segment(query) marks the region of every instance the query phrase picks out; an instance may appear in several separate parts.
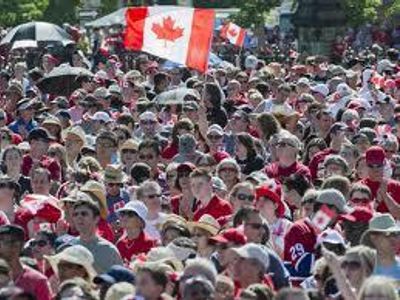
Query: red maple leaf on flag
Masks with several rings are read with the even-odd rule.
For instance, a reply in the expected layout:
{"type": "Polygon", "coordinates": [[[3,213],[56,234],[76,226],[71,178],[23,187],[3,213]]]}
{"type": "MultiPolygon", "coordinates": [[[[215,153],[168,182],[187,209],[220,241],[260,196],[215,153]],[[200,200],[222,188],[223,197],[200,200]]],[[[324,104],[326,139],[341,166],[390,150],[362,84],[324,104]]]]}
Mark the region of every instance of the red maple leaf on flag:
{"type": "Polygon", "coordinates": [[[231,28],[228,32],[230,36],[235,37],[237,34],[238,32],[234,29],[236,28],[231,28]]]}
{"type": "Polygon", "coordinates": [[[165,18],[164,17],[161,25],[157,23],[153,23],[152,26],[152,31],[157,35],[157,39],[164,40],[166,47],[166,42],[168,41],[173,42],[179,38],[183,36],[183,30],[185,30],[181,27],[175,26],[175,22],[177,22],[170,16],[169,16],[165,18]]]}

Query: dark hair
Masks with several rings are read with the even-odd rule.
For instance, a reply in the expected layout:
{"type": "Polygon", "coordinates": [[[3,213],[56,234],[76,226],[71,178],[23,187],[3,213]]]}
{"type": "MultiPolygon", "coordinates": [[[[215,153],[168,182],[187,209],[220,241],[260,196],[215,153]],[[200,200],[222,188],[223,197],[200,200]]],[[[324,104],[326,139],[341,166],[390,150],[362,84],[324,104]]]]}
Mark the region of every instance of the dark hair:
{"type": "Polygon", "coordinates": [[[256,85],[256,90],[257,90],[264,96],[262,97],[266,97],[268,94],[270,90],[270,89],[269,85],[265,82],[261,82],[256,85]]]}
{"type": "Polygon", "coordinates": [[[129,126],[131,124],[132,124],[132,128],[134,128],[135,122],[135,121],[132,115],[127,113],[124,113],[120,115],[119,116],[117,119],[117,123],[122,125],[129,126]]]}
{"type": "Polygon", "coordinates": [[[114,145],[114,147],[117,147],[118,143],[118,141],[117,137],[114,132],[110,131],[103,130],[97,135],[96,139],[96,143],[97,143],[99,139],[105,139],[111,141],[114,145]]]}
{"type": "Polygon", "coordinates": [[[146,265],[139,268],[139,272],[147,272],[155,283],[165,289],[169,281],[168,275],[167,274],[165,268],[162,267],[162,265],[152,266],[146,266],[146,265]]]}
{"type": "Polygon", "coordinates": [[[88,208],[92,211],[94,216],[100,216],[100,206],[95,201],[87,199],[81,199],[83,200],[78,200],[75,204],[74,202],[73,209],[75,210],[80,207],[84,207],[83,206],[88,208]]]}
{"type": "Polygon", "coordinates": [[[184,129],[188,131],[192,131],[194,130],[194,126],[190,119],[185,118],[176,122],[172,130],[172,143],[174,144],[178,144],[179,142],[178,132],[180,129],[184,129]]]}
{"type": "Polygon", "coordinates": [[[113,131],[115,134],[117,130],[118,132],[118,130],[122,132],[124,136],[125,140],[130,139],[132,137],[131,133],[129,129],[126,125],[120,124],[118,125],[113,128],[113,131]]]}
{"type": "Polygon", "coordinates": [[[214,108],[220,108],[222,103],[221,94],[221,93],[220,89],[216,83],[206,83],[204,87],[204,91],[209,95],[209,100],[213,107],[214,108]]]}
{"type": "Polygon", "coordinates": [[[242,133],[237,134],[236,137],[238,141],[239,142],[246,148],[247,152],[247,158],[254,158],[257,154],[256,148],[255,146],[254,139],[250,134],[245,132],[240,132],[242,133]]]}
{"type": "Polygon", "coordinates": [[[291,190],[295,190],[302,198],[308,189],[312,187],[312,185],[310,181],[303,175],[298,173],[294,173],[288,177],[284,180],[283,185],[285,185],[289,191],[291,190]]]}
{"type": "Polygon", "coordinates": [[[8,172],[7,171],[6,164],[5,165],[6,158],[9,152],[14,151],[16,151],[21,158],[23,157],[23,154],[21,150],[15,145],[11,145],[7,147],[4,150],[2,158],[1,168],[4,173],[8,172]]]}
{"type": "Polygon", "coordinates": [[[38,235],[41,235],[45,237],[51,246],[51,247],[55,247],[55,242],[57,238],[57,235],[53,232],[52,231],[43,229],[38,232],[38,235]]]}
{"type": "Polygon", "coordinates": [[[248,219],[250,214],[257,212],[258,212],[255,207],[249,206],[245,206],[241,208],[234,214],[233,219],[233,227],[237,227],[241,225],[244,221],[248,219]]]}
{"type": "Polygon", "coordinates": [[[303,157],[303,163],[306,165],[308,165],[312,158],[309,157],[310,148],[315,147],[315,146],[319,148],[320,151],[326,149],[327,147],[327,145],[324,139],[320,138],[313,138],[307,143],[303,157]]]}
{"type": "Polygon", "coordinates": [[[267,141],[269,140],[272,135],[276,134],[280,131],[281,127],[280,123],[276,118],[276,117],[269,113],[265,112],[260,114],[257,117],[257,122],[261,130],[263,138],[267,141]]]}
{"type": "Polygon", "coordinates": [[[152,178],[151,177],[151,167],[144,163],[139,162],[133,164],[130,170],[130,176],[135,180],[137,184],[140,184],[148,179],[152,178]]]}
{"type": "Polygon", "coordinates": [[[160,72],[154,75],[154,84],[155,86],[159,85],[162,81],[167,80],[168,80],[169,77],[167,73],[161,72],[160,72]]]}
{"type": "Polygon", "coordinates": [[[160,146],[159,142],[155,139],[145,139],[140,143],[138,148],[139,152],[144,149],[150,148],[155,152],[157,156],[160,154],[160,146]]]}

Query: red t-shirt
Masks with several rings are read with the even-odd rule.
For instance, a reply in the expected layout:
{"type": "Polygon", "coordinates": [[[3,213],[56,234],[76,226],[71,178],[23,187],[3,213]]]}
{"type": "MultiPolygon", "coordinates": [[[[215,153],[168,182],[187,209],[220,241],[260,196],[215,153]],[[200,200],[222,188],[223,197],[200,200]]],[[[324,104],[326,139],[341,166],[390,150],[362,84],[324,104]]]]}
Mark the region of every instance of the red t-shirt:
{"type": "Polygon", "coordinates": [[[284,167],[280,166],[278,162],[274,162],[266,167],[265,171],[269,178],[272,178],[278,180],[281,184],[284,180],[284,179],[288,177],[293,174],[300,174],[304,176],[308,179],[310,180],[311,178],[310,171],[308,167],[299,162],[296,162],[292,164],[292,165],[288,167],[284,167]]]}
{"type": "Polygon", "coordinates": [[[164,159],[170,160],[175,157],[178,153],[179,152],[178,145],[174,143],[170,143],[166,148],[164,148],[161,154],[161,157],[164,159]]]}
{"type": "MultiPolygon", "coordinates": [[[[178,215],[187,219],[187,216],[182,215],[179,208],[180,204],[180,203],[182,200],[182,195],[178,195],[173,197],[172,197],[170,201],[172,213],[178,215]]],[[[192,208],[193,213],[194,212],[198,209],[199,205],[199,201],[195,200],[195,202],[192,208]]]]}
{"type": "MultiPolygon", "coordinates": [[[[400,182],[395,180],[389,179],[388,181],[387,190],[388,192],[392,197],[396,203],[400,204],[400,182]]],[[[380,182],[373,181],[368,178],[364,178],[359,182],[369,187],[371,191],[372,195],[372,200],[376,202],[377,193],[379,189],[380,185],[380,182]]],[[[385,202],[381,201],[378,206],[377,205],[376,211],[380,213],[385,213],[389,212],[385,202]]]]}
{"type": "Polygon", "coordinates": [[[331,154],[335,154],[339,153],[335,151],[331,148],[327,148],[323,150],[319,152],[318,152],[312,157],[310,162],[308,166],[310,171],[312,180],[316,180],[318,177],[318,172],[320,164],[323,163],[326,157],[331,154]]]}
{"type": "MultiPolygon", "coordinates": [[[[46,156],[42,156],[40,163],[41,167],[42,167],[46,169],[50,172],[51,179],[56,181],[60,181],[61,179],[61,168],[58,162],[55,160],[51,158],[46,156]]],[[[33,166],[33,160],[31,156],[26,154],[23,158],[22,167],[22,174],[25,176],[29,176],[30,171],[33,166]]]]}
{"type": "Polygon", "coordinates": [[[118,240],[116,244],[117,247],[123,260],[130,262],[133,255],[137,255],[148,252],[152,248],[157,246],[157,241],[150,238],[145,232],[141,232],[139,236],[135,239],[129,240],[126,235],[125,235],[118,240]]]}
{"type": "Polygon", "coordinates": [[[46,276],[39,272],[29,267],[24,265],[22,274],[14,280],[15,285],[20,288],[36,297],[37,300],[51,300],[52,297],[49,285],[46,276]]]}
{"type": "Polygon", "coordinates": [[[206,214],[210,215],[214,218],[217,219],[224,216],[229,215],[231,215],[233,211],[232,208],[231,204],[227,201],[222,199],[215,195],[214,195],[207,205],[203,206],[200,201],[200,203],[199,207],[194,214],[194,221],[198,221],[202,216],[206,214]]]}

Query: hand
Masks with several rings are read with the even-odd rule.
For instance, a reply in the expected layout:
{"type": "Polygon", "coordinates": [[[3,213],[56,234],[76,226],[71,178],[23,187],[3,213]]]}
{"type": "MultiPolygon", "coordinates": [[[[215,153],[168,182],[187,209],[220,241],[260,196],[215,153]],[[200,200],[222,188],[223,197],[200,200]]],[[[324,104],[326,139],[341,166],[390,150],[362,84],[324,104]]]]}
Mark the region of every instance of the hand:
{"type": "Polygon", "coordinates": [[[383,180],[385,181],[382,181],[378,190],[377,195],[377,202],[379,202],[384,201],[384,200],[386,196],[388,191],[387,190],[388,183],[387,180],[383,180]]]}
{"type": "Polygon", "coordinates": [[[329,267],[331,267],[333,272],[341,269],[339,257],[333,252],[327,249],[322,245],[322,254],[325,259],[326,260],[329,267]]]}

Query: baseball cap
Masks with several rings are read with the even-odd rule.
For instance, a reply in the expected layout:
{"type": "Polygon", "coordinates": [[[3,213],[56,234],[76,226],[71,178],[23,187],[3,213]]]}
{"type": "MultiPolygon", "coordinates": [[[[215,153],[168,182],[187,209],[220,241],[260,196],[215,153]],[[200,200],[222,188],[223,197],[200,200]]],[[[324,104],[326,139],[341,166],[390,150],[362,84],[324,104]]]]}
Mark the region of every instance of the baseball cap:
{"type": "Polygon", "coordinates": [[[147,112],[143,112],[139,117],[139,120],[142,121],[150,121],[157,120],[157,117],[153,112],[149,111],[145,111],[147,112]]]}
{"type": "Polygon", "coordinates": [[[125,206],[117,210],[117,213],[128,212],[134,212],[145,224],[147,218],[148,210],[144,203],[140,201],[134,200],[136,201],[131,201],[125,204],[125,206]]]}
{"type": "Polygon", "coordinates": [[[107,88],[104,87],[100,87],[98,88],[94,91],[93,96],[97,99],[104,99],[108,97],[109,95],[109,90],[108,92],[107,88]]]}
{"type": "Polygon", "coordinates": [[[18,111],[27,110],[29,108],[33,107],[33,101],[30,99],[26,99],[28,98],[20,100],[17,104],[17,109],[18,111]]]}
{"type": "Polygon", "coordinates": [[[328,205],[332,205],[336,207],[340,213],[345,213],[350,212],[350,208],[346,205],[346,200],[342,193],[337,190],[332,188],[333,189],[327,189],[320,191],[320,192],[316,200],[317,203],[327,204],[328,205]]]}
{"type": "Polygon", "coordinates": [[[322,244],[325,243],[346,245],[345,241],[343,237],[337,230],[331,229],[330,228],[325,230],[317,237],[317,241],[316,244],[317,246],[322,244]]]}
{"type": "Polygon", "coordinates": [[[383,165],[385,160],[385,152],[383,148],[379,146],[371,146],[366,152],[366,159],[367,165],[383,165]]]}
{"type": "Polygon", "coordinates": [[[213,241],[217,243],[225,244],[229,243],[233,243],[237,245],[245,245],[246,243],[246,237],[242,232],[235,228],[230,228],[226,230],[225,230],[221,233],[215,236],[210,238],[211,241],[213,241]]]}
{"type": "Polygon", "coordinates": [[[349,214],[340,215],[338,219],[340,220],[352,222],[363,223],[368,224],[371,219],[372,219],[373,215],[373,213],[369,207],[359,206],[358,206],[353,209],[353,211],[349,214]]]}
{"type": "Polygon", "coordinates": [[[107,123],[112,122],[112,118],[105,112],[99,111],[100,112],[96,112],[92,117],[91,115],[91,120],[96,121],[101,121],[105,123],[107,123]]]}
{"type": "Polygon", "coordinates": [[[329,89],[327,85],[325,84],[318,84],[316,85],[312,87],[311,86],[311,91],[317,93],[318,93],[324,96],[325,98],[329,93],[329,89]]]}
{"type": "Polygon", "coordinates": [[[25,237],[25,233],[23,228],[21,226],[10,224],[7,224],[0,226],[0,236],[5,235],[10,235],[14,237],[16,239],[22,241],[24,241],[25,237]]]}
{"type": "Polygon", "coordinates": [[[300,84],[310,86],[310,82],[308,78],[304,77],[300,78],[297,82],[298,86],[300,84]]]}
{"type": "Polygon", "coordinates": [[[39,127],[31,130],[28,135],[28,141],[35,140],[44,140],[48,142],[52,140],[52,138],[47,130],[44,128],[39,127]]]}
{"type": "Polygon", "coordinates": [[[114,284],[120,282],[128,282],[133,284],[135,280],[135,277],[133,272],[129,269],[123,266],[118,265],[114,265],[105,273],[99,275],[94,278],[93,282],[96,284],[106,283],[110,284],[114,284]]]}
{"type": "Polygon", "coordinates": [[[264,247],[258,244],[253,243],[249,243],[239,248],[232,248],[232,249],[239,257],[249,259],[254,259],[258,261],[263,267],[265,272],[269,268],[270,262],[268,253],[264,247]]]}
{"type": "Polygon", "coordinates": [[[217,134],[222,136],[223,134],[224,136],[224,131],[220,125],[216,124],[212,124],[211,127],[210,125],[207,131],[207,135],[211,133],[217,133],[217,134]]]}

